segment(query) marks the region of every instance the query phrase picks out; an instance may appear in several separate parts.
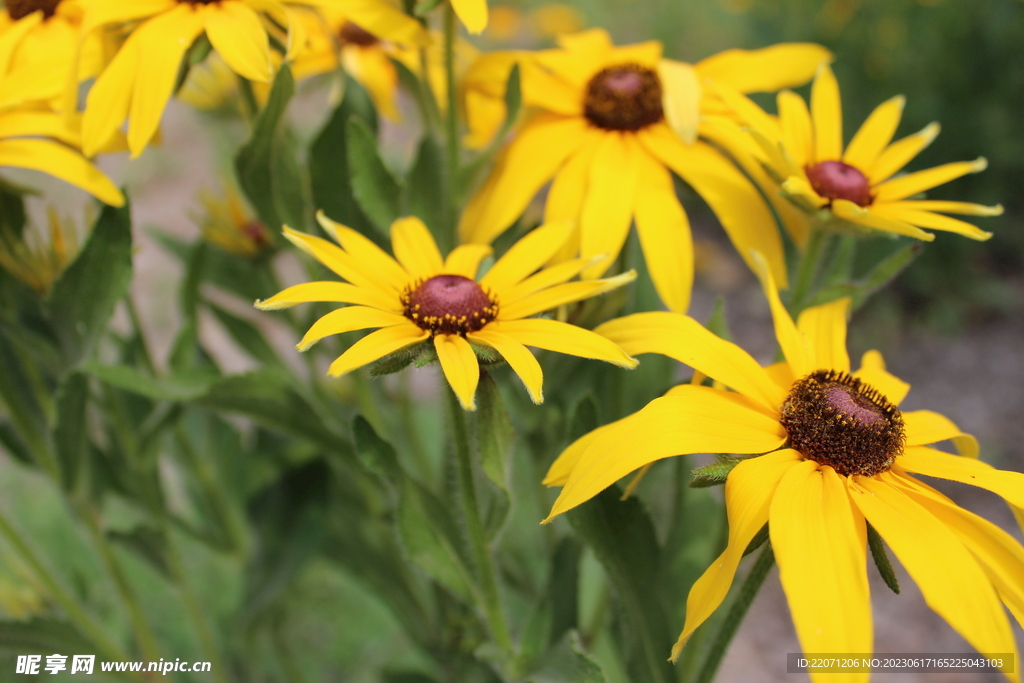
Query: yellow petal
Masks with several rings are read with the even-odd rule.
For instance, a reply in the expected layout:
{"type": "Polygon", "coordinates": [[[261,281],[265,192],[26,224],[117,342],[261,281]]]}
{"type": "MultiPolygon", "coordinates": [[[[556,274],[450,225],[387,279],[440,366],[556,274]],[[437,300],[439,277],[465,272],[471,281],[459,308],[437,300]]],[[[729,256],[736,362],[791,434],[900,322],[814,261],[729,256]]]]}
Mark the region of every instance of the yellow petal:
{"type": "Polygon", "coordinates": [[[814,126],[814,144],[815,154],[814,161],[819,162],[827,160],[840,160],[842,156],[843,144],[842,112],[840,94],[838,83],[830,67],[823,63],[819,68],[811,90],[811,113],[814,126]]]}
{"type": "Polygon", "coordinates": [[[912,200],[910,201],[900,201],[888,202],[885,206],[913,209],[919,211],[923,211],[983,216],[998,216],[1003,214],[1004,210],[1002,205],[989,206],[965,202],[938,200],[912,200]]]}
{"type": "Polygon", "coordinates": [[[1013,635],[996,593],[977,561],[949,528],[896,487],[883,480],[889,478],[882,475],[881,480],[858,476],[850,478],[848,487],[852,499],[867,519],[885,540],[920,589],[928,605],[941,616],[978,651],[984,653],[1006,653],[1016,651],[1013,635]]]}
{"type": "Polygon", "coordinates": [[[493,251],[489,245],[470,244],[456,247],[448,256],[444,262],[443,269],[445,273],[461,275],[475,280],[479,266],[483,259],[491,255],[493,251]]]}
{"type": "Polygon", "coordinates": [[[687,601],[685,626],[672,650],[671,659],[675,662],[692,633],[714,612],[726,597],[743,554],[752,539],[768,521],[770,504],[778,482],[787,471],[802,460],[802,455],[791,449],[784,449],[760,457],[743,460],[730,473],[724,486],[728,518],[729,538],[727,548],[692,586],[687,601]]]}
{"type": "Polygon", "coordinates": [[[792,199],[800,200],[813,207],[820,208],[828,204],[828,200],[817,194],[805,176],[802,174],[792,176],[788,178],[782,183],[781,187],[784,193],[792,199]]]}
{"type": "Polygon", "coordinates": [[[922,446],[907,446],[903,454],[897,458],[896,464],[907,471],[937,478],[957,481],[994,492],[1018,508],[1024,508],[1024,473],[999,470],[977,459],[953,455],[922,446]]]}
{"type": "Polygon", "coordinates": [[[543,319],[525,319],[510,321],[500,320],[488,325],[488,329],[502,333],[527,346],[588,358],[606,361],[625,368],[635,368],[638,362],[626,354],[615,344],[591,331],[558,321],[543,319]]]}
{"type": "Polygon", "coordinates": [[[543,402],[543,393],[542,389],[543,379],[541,366],[532,353],[524,346],[508,336],[494,331],[489,326],[477,332],[468,334],[467,337],[470,341],[492,347],[502,356],[524,384],[533,402],[538,405],[543,402]]]}
{"type": "Polygon", "coordinates": [[[317,302],[329,302],[355,304],[386,310],[398,310],[397,301],[381,296],[377,291],[358,287],[347,283],[325,281],[304,283],[287,288],[269,299],[255,302],[255,306],[262,310],[274,310],[286,308],[302,303],[317,302]]]}
{"type": "Polygon", "coordinates": [[[694,273],[693,246],[688,218],[678,200],[670,173],[659,163],[645,154],[641,166],[640,181],[637,187],[635,207],[635,217],[638,234],[646,263],[656,290],[669,310],[679,313],[686,313],[689,305],[694,273]]]}
{"type": "Polygon", "coordinates": [[[486,0],[451,0],[453,8],[459,18],[471,34],[478,34],[486,28],[488,21],[488,9],[486,0]]]}
{"type": "Polygon", "coordinates": [[[39,12],[33,12],[10,24],[6,25],[0,35],[0,74],[7,75],[13,56],[21,45],[25,36],[43,21],[44,14],[39,12]]]}
{"type": "Polygon", "coordinates": [[[372,241],[357,231],[344,225],[331,220],[320,210],[317,214],[318,224],[360,265],[362,270],[377,273],[390,282],[392,287],[399,290],[406,286],[411,276],[400,266],[398,262],[372,241]]]}
{"type": "Polygon", "coordinates": [[[852,139],[843,156],[842,161],[863,171],[871,168],[891,141],[900,121],[905,103],[905,98],[901,95],[892,98],[878,106],[865,121],[852,139]]]}
{"type": "Polygon", "coordinates": [[[549,259],[568,237],[573,227],[572,221],[557,221],[538,227],[516,242],[490,269],[480,281],[481,285],[494,291],[499,295],[518,284],[532,274],[549,259]]]}
{"type": "Polygon", "coordinates": [[[499,320],[514,320],[528,317],[570,303],[595,296],[622,286],[636,279],[636,272],[632,270],[611,278],[566,283],[542,290],[509,305],[500,305],[499,320]]]}
{"type": "Polygon", "coordinates": [[[782,43],[756,50],[729,49],[698,62],[695,67],[701,77],[721,82],[740,92],[768,92],[802,85],[811,79],[822,62],[831,61],[832,55],[827,49],[819,45],[808,43],[782,43]]]}
{"type": "Polygon", "coordinates": [[[933,122],[917,133],[908,136],[890,145],[885,149],[866,173],[872,186],[876,185],[884,181],[901,169],[933,141],[940,131],[939,124],[933,122]]]}
{"type": "Polygon", "coordinates": [[[801,169],[813,163],[814,159],[814,130],[812,125],[810,113],[803,98],[789,90],[778,93],[777,104],[783,145],[797,167],[801,169]]]}
{"type": "Polygon", "coordinates": [[[967,174],[980,172],[987,168],[987,161],[981,157],[974,161],[968,162],[956,162],[917,172],[887,181],[876,188],[876,201],[890,201],[903,199],[945,183],[967,174]]]}
{"type": "Polygon", "coordinates": [[[178,74],[182,58],[197,36],[203,31],[203,12],[188,4],[180,4],[168,12],[152,19],[134,32],[139,36],[137,43],[138,61],[129,114],[128,142],[133,158],[141,154],[157,130],[164,109],[171,96],[178,74]]]}
{"type": "Polygon", "coordinates": [[[123,206],[125,201],[121,192],[105,175],[79,153],[59,143],[44,139],[0,139],[0,166],[9,166],[34,170],[49,174],[84,190],[105,203],[114,206],[123,206]]]}
{"type": "Polygon", "coordinates": [[[580,218],[580,257],[588,258],[603,254],[605,259],[585,269],[582,276],[589,279],[599,277],[607,270],[618,255],[628,235],[632,218],[635,192],[638,185],[641,156],[645,152],[635,143],[634,136],[613,133],[605,136],[597,150],[590,166],[587,191],[580,218]]]}
{"type": "Polygon", "coordinates": [[[754,260],[756,265],[755,272],[758,276],[771,309],[776,337],[785,358],[792,368],[795,376],[802,377],[816,370],[813,351],[804,335],[800,332],[782,303],[772,274],[760,254],[755,253],[754,260]]]}
{"type": "Polygon", "coordinates": [[[880,203],[872,208],[872,212],[878,215],[895,220],[926,228],[951,232],[980,241],[985,241],[992,237],[992,233],[984,231],[967,222],[939,214],[918,210],[911,208],[915,202],[901,202],[899,207],[889,203],[880,203]]]}
{"type": "Polygon", "coordinates": [[[212,45],[233,71],[247,79],[255,81],[266,82],[271,79],[273,69],[271,63],[267,33],[258,14],[242,2],[225,1],[208,7],[205,13],[205,31],[212,45]]]}
{"type": "Polygon", "coordinates": [[[91,157],[101,148],[127,117],[135,82],[138,63],[138,34],[132,33],[110,63],[93,84],[86,99],[86,107],[82,121],[82,148],[85,155],[91,157]]]}
{"type": "Polygon", "coordinates": [[[777,120],[762,109],[748,97],[737,91],[716,83],[709,83],[711,88],[747,125],[770,141],[778,141],[781,136],[781,131],[777,120]]]}
{"type": "MultiPolygon", "coordinates": [[[[839,652],[868,653],[873,649],[871,604],[866,568],[866,529],[863,516],[851,503],[844,482],[831,467],[820,467],[814,461],[804,461],[788,470],[778,483],[770,506],[769,525],[771,542],[779,567],[780,578],[802,649],[809,653],[839,652]]],[[[821,680],[836,680],[852,683],[869,681],[870,672],[822,676],[821,680]]]]}
{"type": "Polygon", "coordinates": [[[851,301],[849,296],[836,301],[806,309],[800,314],[797,327],[804,336],[812,352],[815,368],[820,369],[832,369],[847,373],[851,370],[846,344],[847,318],[851,301]]]}
{"type": "MultiPolygon", "coordinates": [[[[567,116],[580,116],[583,111],[583,103],[577,88],[569,84],[557,74],[530,60],[524,60],[519,63],[523,104],[567,116]]],[[[507,81],[507,71],[502,78],[507,81]]],[[[503,90],[498,96],[505,95],[503,90]]]]}
{"type": "Polygon", "coordinates": [[[571,155],[555,176],[545,202],[544,221],[549,222],[557,220],[578,220],[583,202],[588,190],[588,180],[592,161],[603,137],[594,133],[587,136],[577,151],[571,155]]]}
{"type": "Polygon", "coordinates": [[[578,275],[591,261],[584,259],[575,259],[548,267],[525,279],[504,293],[502,297],[502,304],[512,304],[543,289],[562,283],[578,275]]]}
{"type": "Polygon", "coordinates": [[[551,465],[542,483],[546,486],[552,487],[557,486],[565,486],[573,470],[586,450],[596,441],[603,438],[632,417],[632,415],[597,428],[580,437],[566,448],[551,465]]]}
{"type": "Polygon", "coordinates": [[[399,121],[401,117],[396,102],[398,83],[398,74],[392,59],[380,44],[364,47],[347,45],[342,48],[341,59],[344,70],[355,78],[369,93],[378,111],[386,118],[392,121],[399,121]]]}
{"type": "Polygon", "coordinates": [[[305,3],[327,8],[334,7],[342,7],[345,17],[379,38],[404,45],[425,46],[430,45],[430,38],[423,26],[414,18],[404,13],[399,7],[400,3],[382,2],[378,0],[345,0],[343,4],[336,0],[312,0],[305,3]]]}
{"type": "Polygon", "coordinates": [[[335,377],[343,375],[357,368],[375,361],[389,354],[411,345],[426,340],[430,334],[407,321],[403,324],[390,326],[373,332],[364,337],[354,344],[333,362],[329,368],[328,374],[335,377]]]}
{"type": "Polygon", "coordinates": [[[382,327],[409,323],[408,319],[399,314],[365,306],[348,306],[330,312],[319,318],[310,328],[297,346],[298,351],[304,351],[320,340],[328,336],[356,330],[378,327],[382,327]]]}
{"type": "Polygon", "coordinates": [[[668,312],[648,312],[630,315],[607,322],[595,329],[596,333],[606,337],[617,344],[627,353],[633,356],[646,353],[657,353],[668,356],[695,369],[756,401],[767,410],[777,413],[787,393],[776,385],[752,357],[738,346],[715,335],[690,317],[668,312]]]}
{"type": "Polygon", "coordinates": [[[177,0],[132,0],[132,2],[91,2],[85,6],[81,30],[83,37],[102,25],[126,22],[162,13],[174,8],[177,0]]]}
{"type": "Polygon", "coordinates": [[[909,391],[910,385],[891,374],[887,372],[883,357],[878,350],[869,350],[862,355],[861,367],[857,372],[853,373],[854,377],[859,378],[884,395],[889,401],[898,406],[903,400],[909,391]]]}
{"type": "Polygon", "coordinates": [[[831,210],[837,216],[846,220],[875,229],[908,236],[925,241],[934,241],[934,235],[923,231],[909,223],[888,217],[876,211],[874,207],[864,208],[850,201],[842,199],[837,199],[832,202],[831,210]]]}
{"type": "Polygon", "coordinates": [[[442,369],[447,380],[463,408],[470,411],[475,410],[475,393],[479,379],[479,364],[474,351],[468,341],[460,336],[440,334],[434,337],[434,344],[442,369]]]}
{"type": "Polygon", "coordinates": [[[407,217],[396,220],[391,227],[392,246],[396,257],[407,272],[415,278],[429,278],[439,274],[443,269],[443,260],[437,245],[428,229],[418,217],[407,217]]]}
{"type": "Polygon", "coordinates": [[[649,463],[669,457],[698,453],[764,453],[779,448],[785,440],[785,432],[779,423],[754,407],[750,400],[736,394],[707,387],[690,385],[671,395],[656,399],[591,445],[581,456],[545,522],[587,501],[623,477],[649,463]]]}
{"type": "Polygon", "coordinates": [[[915,446],[928,445],[947,440],[952,440],[958,451],[962,456],[976,459],[979,457],[980,449],[977,439],[971,435],[963,432],[950,420],[941,414],[926,410],[902,412],[905,425],[908,446],[915,446]]]}
{"type": "Polygon", "coordinates": [[[700,119],[701,87],[698,73],[692,65],[672,60],[664,59],[659,62],[657,72],[663,88],[663,109],[666,122],[685,144],[691,144],[696,141],[700,119]]]}
{"type": "Polygon", "coordinates": [[[361,263],[342,249],[324,239],[296,231],[286,226],[282,234],[292,243],[346,280],[357,286],[377,291],[383,296],[391,298],[398,303],[398,290],[394,284],[383,277],[379,272],[367,267],[367,263],[361,263]]]}

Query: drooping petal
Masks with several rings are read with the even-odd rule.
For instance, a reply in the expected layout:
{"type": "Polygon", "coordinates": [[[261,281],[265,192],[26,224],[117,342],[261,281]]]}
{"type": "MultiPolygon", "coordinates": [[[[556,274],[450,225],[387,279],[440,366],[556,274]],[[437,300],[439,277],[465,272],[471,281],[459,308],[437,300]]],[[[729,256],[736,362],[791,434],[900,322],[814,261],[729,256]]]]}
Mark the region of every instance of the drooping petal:
{"type": "Polygon", "coordinates": [[[736,394],[707,387],[690,385],[671,395],[656,399],[627,419],[615,430],[604,435],[582,454],[545,522],[590,499],[623,477],[649,463],[669,457],[698,453],[765,453],[780,447],[786,438],[784,430],[778,422],[755,408],[750,400],[736,394]]]}
{"type": "Polygon", "coordinates": [[[319,211],[317,215],[317,220],[321,227],[357,262],[361,264],[362,268],[376,273],[391,282],[391,287],[397,290],[404,288],[408,283],[410,276],[393,257],[378,246],[371,240],[355,230],[328,218],[323,212],[319,211]]]}
{"type": "Polygon", "coordinates": [[[843,156],[843,161],[863,172],[871,168],[891,141],[900,121],[905,103],[905,97],[899,95],[888,100],[877,107],[865,121],[852,139],[843,156]]]}
{"type": "Polygon", "coordinates": [[[419,218],[413,216],[398,219],[391,226],[392,247],[398,261],[409,274],[415,278],[428,278],[440,274],[443,268],[443,258],[429,230],[419,218]]]}
{"type": "Polygon", "coordinates": [[[532,353],[524,345],[507,336],[486,327],[478,332],[467,334],[467,339],[473,342],[482,344],[492,347],[502,356],[524,384],[533,402],[537,404],[543,403],[543,393],[542,389],[543,379],[541,366],[532,353]]]}
{"type": "Polygon", "coordinates": [[[75,150],[51,140],[41,139],[20,138],[0,140],[0,166],[9,166],[40,171],[61,179],[88,192],[105,203],[114,206],[123,206],[125,201],[121,192],[100,170],[75,150]]]}
{"type": "Polygon", "coordinates": [[[395,285],[382,276],[380,272],[367,267],[368,264],[359,262],[342,249],[324,239],[296,231],[286,226],[283,233],[288,240],[344,279],[357,286],[378,291],[381,295],[398,301],[398,291],[395,285]]]}
{"type": "Polygon", "coordinates": [[[676,195],[671,175],[661,164],[644,154],[642,159],[640,181],[637,187],[635,206],[635,217],[638,235],[650,275],[660,298],[671,311],[686,313],[689,305],[694,273],[693,243],[688,219],[676,195]]]}
{"type": "Polygon", "coordinates": [[[832,54],[822,46],[810,43],[782,43],[755,50],[729,49],[697,62],[694,66],[701,78],[718,81],[744,93],[777,91],[783,88],[802,85],[811,79],[822,62],[832,60],[832,54]]]}
{"type": "Polygon", "coordinates": [[[953,532],[927,510],[887,481],[859,476],[849,478],[848,490],[855,504],[884,539],[920,589],[927,604],[941,616],[978,651],[984,653],[1015,653],[1015,644],[1010,626],[995,590],[977,561],[953,532]]]}
{"type": "Polygon", "coordinates": [[[782,303],[772,274],[766,263],[760,254],[754,253],[755,271],[760,280],[771,309],[776,337],[784,356],[792,368],[795,376],[801,377],[815,370],[814,355],[806,337],[800,332],[782,303]]]}
{"type": "Polygon", "coordinates": [[[287,308],[298,304],[314,302],[331,302],[363,305],[385,310],[398,311],[397,301],[383,296],[377,291],[358,287],[347,283],[323,281],[304,283],[289,287],[268,299],[256,302],[255,307],[264,310],[275,310],[287,308]]]}
{"type": "Polygon", "coordinates": [[[564,220],[543,225],[535,229],[519,240],[495,263],[480,281],[481,285],[490,288],[500,294],[515,286],[532,274],[546,262],[562,244],[572,231],[573,225],[572,221],[564,220]]]}
{"type": "MultiPolygon", "coordinates": [[[[863,516],[852,504],[843,481],[831,467],[819,467],[814,461],[805,461],[790,468],[780,480],[773,496],[769,516],[770,539],[779,566],[780,578],[802,649],[809,653],[841,652],[868,653],[873,648],[871,606],[866,567],[866,529],[863,516]]],[[[867,682],[871,672],[812,675],[812,680],[852,682],[867,682]]]]}
{"type": "Polygon", "coordinates": [[[590,165],[587,190],[580,217],[580,257],[587,258],[604,255],[604,259],[585,269],[582,276],[587,279],[599,277],[608,269],[618,255],[628,235],[633,213],[634,198],[638,185],[642,150],[631,135],[608,134],[604,137],[590,165]]]}
{"type": "Polygon", "coordinates": [[[481,262],[494,251],[489,245],[469,244],[456,247],[444,261],[443,272],[450,274],[457,274],[474,280],[481,262]]]}
{"type": "Polygon", "coordinates": [[[595,296],[622,286],[636,279],[636,272],[632,270],[614,277],[596,280],[586,280],[561,284],[535,293],[509,305],[500,305],[499,320],[514,320],[528,317],[570,303],[595,296]]]}
{"type": "Polygon", "coordinates": [[[787,471],[802,460],[802,455],[791,449],[785,449],[762,456],[741,461],[730,473],[724,486],[728,517],[729,537],[727,548],[692,586],[687,601],[685,625],[679,638],[672,650],[671,659],[675,661],[692,634],[721,604],[728,592],[743,554],[750,542],[768,520],[770,504],[778,482],[787,471]]]}
{"type": "Polygon", "coordinates": [[[869,180],[873,187],[884,181],[901,169],[933,141],[940,131],[940,126],[936,123],[931,123],[919,132],[908,136],[888,146],[879,156],[872,166],[865,170],[869,180]]]}
{"type": "Polygon", "coordinates": [[[607,322],[596,328],[595,332],[618,344],[625,352],[633,356],[646,353],[657,353],[668,356],[697,370],[759,403],[765,409],[776,414],[785,398],[785,391],[775,384],[753,358],[740,347],[715,335],[690,317],[668,312],[649,312],[633,314],[607,322]]]}
{"type": "Polygon", "coordinates": [[[343,375],[357,368],[375,361],[389,354],[411,345],[425,340],[429,337],[429,333],[407,321],[403,324],[390,326],[374,331],[354,344],[333,362],[329,368],[328,374],[335,377],[343,375]]]}
{"type": "Polygon", "coordinates": [[[586,450],[597,440],[603,438],[632,417],[628,416],[597,428],[578,438],[563,451],[551,465],[542,483],[546,486],[552,487],[557,486],[565,486],[573,470],[586,450]]]}
{"type": "Polygon", "coordinates": [[[489,329],[505,334],[524,345],[576,356],[606,361],[625,368],[635,368],[638,362],[626,354],[616,345],[607,339],[588,330],[555,320],[539,319],[525,319],[510,321],[498,321],[487,325],[489,329]]]}
{"type": "Polygon", "coordinates": [[[848,373],[850,369],[850,363],[846,345],[847,319],[851,301],[848,296],[835,301],[806,309],[800,314],[797,325],[798,330],[803,334],[811,350],[816,369],[832,369],[848,373]]]}
{"type": "Polygon", "coordinates": [[[861,368],[852,374],[883,394],[889,401],[898,406],[910,390],[910,385],[888,372],[883,358],[880,352],[876,350],[869,350],[862,355],[861,368]]]}
{"type": "Polygon", "coordinates": [[[1002,497],[1011,504],[1019,508],[1024,508],[1024,473],[999,470],[977,459],[953,455],[922,446],[907,446],[903,454],[897,458],[896,464],[907,471],[933,477],[960,482],[988,490],[1002,497]]]}
{"type": "Polygon", "coordinates": [[[831,211],[837,216],[846,220],[879,230],[908,236],[925,241],[933,241],[935,236],[922,230],[906,222],[888,217],[876,211],[874,206],[867,208],[861,207],[850,201],[842,199],[835,199],[832,203],[831,211]]]}
{"type": "Polygon", "coordinates": [[[206,34],[214,48],[235,73],[253,81],[266,82],[271,79],[273,68],[271,62],[267,32],[255,10],[240,1],[225,1],[210,6],[204,14],[206,34]]]}
{"type": "Polygon", "coordinates": [[[887,201],[901,200],[968,174],[981,172],[987,168],[987,160],[982,157],[970,162],[955,162],[916,172],[884,182],[876,188],[877,193],[876,200],[880,202],[887,201]]]}
{"type": "Polygon", "coordinates": [[[475,410],[475,393],[479,380],[479,363],[469,341],[458,335],[439,334],[434,337],[434,344],[443,373],[463,408],[470,411],[475,410]]]}
{"type": "Polygon", "coordinates": [[[319,318],[310,328],[297,346],[299,351],[304,351],[320,340],[328,336],[356,330],[404,324],[410,322],[405,317],[399,314],[365,306],[348,306],[330,312],[319,318]]]}
{"type": "Polygon", "coordinates": [[[823,63],[819,68],[811,90],[810,106],[814,129],[814,161],[841,160],[843,145],[842,108],[838,83],[830,67],[823,63]]]}
{"type": "Polygon", "coordinates": [[[963,457],[979,458],[980,448],[976,438],[969,434],[963,432],[950,420],[941,414],[926,410],[902,412],[905,425],[907,445],[912,446],[927,445],[947,440],[952,440],[963,457]]]}
{"type": "Polygon", "coordinates": [[[956,233],[975,240],[984,241],[992,237],[992,233],[984,231],[977,227],[964,221],[928,211],[917,210],[913,206],[914,202],[901,202],[899,206],[893,205],[896,203],[880,203],[872,208],[872,212],[878,215],[898,221],[902,221],[920,227],[956,233]]]}

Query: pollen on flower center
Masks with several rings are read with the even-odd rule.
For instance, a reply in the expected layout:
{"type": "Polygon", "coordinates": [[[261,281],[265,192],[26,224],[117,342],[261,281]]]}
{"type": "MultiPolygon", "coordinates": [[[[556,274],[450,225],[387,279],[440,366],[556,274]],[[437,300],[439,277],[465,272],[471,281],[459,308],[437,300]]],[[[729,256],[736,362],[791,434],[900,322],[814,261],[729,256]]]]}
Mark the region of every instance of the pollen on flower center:
{"type": "Polygon", "coordinates": [[[402,296],[403,312],[407,318],[422,329],[433,334],[465,334],[477,331],[496,318],[499,306],[475,280],[459,275],[438,275],[409,287],[402,296]]]}
{"type": "Polygon", "coordinates": [[[810,183],[817,194],[830,200],[841,199],[850,201],[860,206],[869,206],[873,200],[869,181],[865,174],[855,167],[839,161],[823,161],[813,166],[809,166],[805,170],[810,183]]]}
{"type": "Polygon", "coordinates": [[[788,445],[806,458],[831,467],[840,475],[847,476],[856,474],[870,476],[889,470],[897,456],[902,453],[905,442],[904,422],[900,410],[874,388],[849,374],[833,370],[819,370],[795,382],[782,408],[781,422],[788,435],[788,445]]]}
{"type": "Polygon", "coordinates": [[[584,104],[584,112],[587,119],[595,125],[606,130],[635,131],[663,120],[662,95],[662,85],[656,72],[639,64],[627,63],[607,67],[592,77],[587,86],[584,104]]]}
{"type": "Polygon", "coordinates": [[[37,11],[43,11],[45,19],[53,16],[61,0],[6,0],[4,4],[12,20],[17,20],[37,11]]]}
{"type": "Polygon", "coordinates": [[[380,42],[377,37],[354,22],[346,21],[342,26],[338,32],[339,41],[343,44],[348,44],[366,47],[374,45],[380,42]]]}

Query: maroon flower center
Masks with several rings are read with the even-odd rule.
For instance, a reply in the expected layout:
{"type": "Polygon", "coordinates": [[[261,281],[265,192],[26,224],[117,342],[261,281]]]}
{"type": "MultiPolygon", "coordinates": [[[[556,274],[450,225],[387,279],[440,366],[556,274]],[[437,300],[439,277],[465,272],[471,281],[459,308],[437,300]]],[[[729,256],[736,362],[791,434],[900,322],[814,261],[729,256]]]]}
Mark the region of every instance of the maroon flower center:
{"type": "Polygon", "coordinates": [[[805,168],[808,179],[817,194],[830,200],[841,199],[848,200],[862,207],[870,205],[873,200],[869,180],[859,169],[839,161],[825,161],[805,168]]]}
{"type": "Polygon", "coordinates": [[[348,44],[366,47],[374,45],[380,42],[377,37],[354,22],[346,21],[338,32],[339,39],[342,44],[348,44]]]}
{"type": "Polygon", "coordinates": [[[795,382],[782,408],[780,420],[788,435],[788,445],[810,460],[833,467],[838,474],[845,476],[857,474],[871,476],[890,469],[896,457],[902,453],[905,442],[904,424],[900,410],[874,388],[849,374],[832,370],[819,370],[795,382]]]}
{"type": "Polygon", "coordinates": [[[476,281],[460,275],[437,275],[407,289],[402,298],[405,316],[422,329],[433,334],[458,334],[463,336],[481,329],[496,318],[499,306],[476,281]]]}
{"type": "Polygon", "coordinates": [[[5,5],[11,19],[18,20],[36,11],[43,11],[45,19],[53,16],[61,0],[5,0],[5,5]]]}
{"type": "Polygon", "coordinates": [[[605,68],[592,77],[587,86],[584,104],[584,114],[591,123],[606,130],[635,131],[663,120],[662,89],[659,77],[655,71],[635,63],[626,63],[605,68]]]}

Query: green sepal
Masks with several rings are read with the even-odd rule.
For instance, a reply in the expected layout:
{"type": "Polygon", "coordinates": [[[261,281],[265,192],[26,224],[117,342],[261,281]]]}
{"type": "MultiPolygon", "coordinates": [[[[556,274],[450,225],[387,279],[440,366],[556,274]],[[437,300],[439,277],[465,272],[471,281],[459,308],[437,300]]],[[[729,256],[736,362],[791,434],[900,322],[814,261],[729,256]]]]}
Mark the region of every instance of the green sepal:
{"type": "MultiPolygon", "coordinates": [[[[404,369],[414,362],[419,360],[422,355],[427,352],[427,346],[433,348],[431,341],[427,340],[399,350],[385,356],[371,364],[368,369],[371,377],[380,377],[396,373],[404,369]]],[[[422,367],[417,361],[417,367],[422,367]]]]}
{"type": "Polygon", "coordinates": [[[732,470],[741,460],[732,456],[722,455],[716,455],[717,461],[710,465],[703,467],[694,469],[691,474],[693,478],[689,485],[692,488],[701,488],[720,485],[725,483],[729,474],[732,470]]]}
{"type": "Polygon", "coordinates": [[[868,544],[876,567],[886,585],[896,594],[900,594],[899,584],[897,578],[887,555],[883,539],[873,527],[870,523],[866,523],[868,544]]]}

